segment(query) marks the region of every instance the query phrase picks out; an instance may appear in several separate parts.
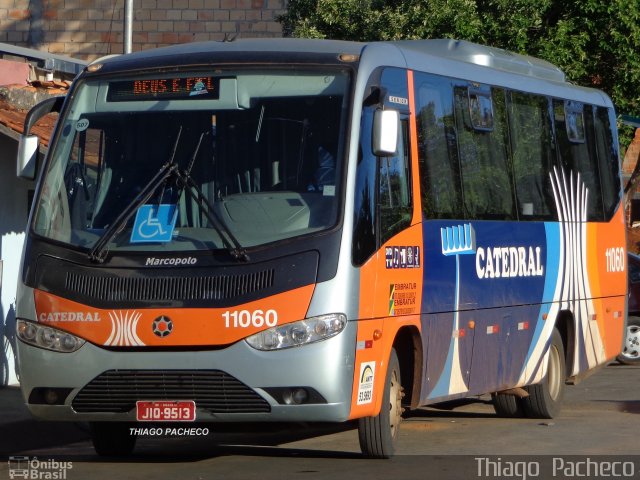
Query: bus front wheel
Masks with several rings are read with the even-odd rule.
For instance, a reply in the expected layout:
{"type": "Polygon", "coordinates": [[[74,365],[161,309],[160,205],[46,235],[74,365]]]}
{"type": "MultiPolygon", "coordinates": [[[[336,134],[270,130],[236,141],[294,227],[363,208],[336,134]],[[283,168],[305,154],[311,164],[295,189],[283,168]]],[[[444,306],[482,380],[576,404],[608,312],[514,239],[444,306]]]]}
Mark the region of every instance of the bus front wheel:
{"type": "Polygon", "coordinates": [[[131,433],[130,428],[131,424],[116,422],[91,422],[90,427],[91,437],[96,453],[101,456],[126,456],[131,454],[134,448],[136,441],[136,436],[131,433]]]}
{"type": "Polygon", "coordinates": [[[527,417],[534,418],[544,418],[548,419],[553,418],[559,413],[563,397],[566,377],[566,369],[564,348],[561,336],[557,329],[554,329],[552,336],[548,355],[547,374],[541,383],[525,387],[530,396],[522,399],[522,405],[527,417]]]}
{"type": "Polygon", "coordinates": [[[367,417],[359,419],[358,428],[360,447],[363,454],[371,458],[388,458],[394,455],[395,444],[402,419],[402,406],[403,390],[401,379],[399,363],[395,349],[391,349],[385,382],[382,405],[379,414],[374,417],[367,417]]]}

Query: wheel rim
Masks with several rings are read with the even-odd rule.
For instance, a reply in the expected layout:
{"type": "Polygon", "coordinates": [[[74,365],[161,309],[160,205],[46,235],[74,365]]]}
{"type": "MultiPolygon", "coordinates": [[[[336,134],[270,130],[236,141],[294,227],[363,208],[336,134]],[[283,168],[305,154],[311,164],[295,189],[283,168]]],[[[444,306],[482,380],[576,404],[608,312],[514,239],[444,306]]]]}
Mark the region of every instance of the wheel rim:
{"type": "Polygon", "coordinates": [[[560,367],[560,355],[557,348],[552,345],[549,353],[548,374],[547,372],[548,380],[549,394],[552,400],[556,400],[560,394],[561,388],[560,367]]]}
{"type": "Polygon", "coordinates": [[[402,388],[399,379],[398,371],[394,369],[391,376],[390,381],[389,401],[390,415],[390,429],[392,438],[395,438],[401,421],[402,408],[401,404],[402,398],[402,388]]]}
{"type": "Polygon", "coordinates": [[[636,325],[627,325],[625,340],[623,349],[622,354],[625,358],[632,360],[636,360],[640,358],[640,327],[636,325]]]}

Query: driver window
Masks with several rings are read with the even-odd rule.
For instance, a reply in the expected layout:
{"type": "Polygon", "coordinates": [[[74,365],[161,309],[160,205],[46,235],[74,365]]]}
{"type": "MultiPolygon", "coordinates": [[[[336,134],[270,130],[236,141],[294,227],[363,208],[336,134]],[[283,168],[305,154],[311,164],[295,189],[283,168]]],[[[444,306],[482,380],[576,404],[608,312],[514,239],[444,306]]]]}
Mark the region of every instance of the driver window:
{"type": "Polygon", "coordinates": [[[378,158],[379,167],[378,198],[380,225],[380,235],[381,243],[385,242],[394,235],[410,225],[411,217],[411,200],[409,158],[408,123],[406,119],[401,122],[398,134],[398,145],[396,155],[391,157],[378,158]]]}

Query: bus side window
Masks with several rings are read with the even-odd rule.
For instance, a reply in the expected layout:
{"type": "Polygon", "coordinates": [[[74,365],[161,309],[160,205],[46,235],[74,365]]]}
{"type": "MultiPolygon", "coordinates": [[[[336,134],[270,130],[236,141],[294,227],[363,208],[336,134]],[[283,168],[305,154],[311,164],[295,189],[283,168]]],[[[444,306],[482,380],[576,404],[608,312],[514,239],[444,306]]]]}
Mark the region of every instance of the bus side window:
{"type": "Polygon", "coordinates": [[[508,112],[512,155],[519,216],[520,220],[556,220],[553,192],[550,180],[550,173],[556,163],[551,120],[549,112],[549,101],[547,97],[517,92],[509,92],[508,112]]]}
{"type": "Polygon", "coordinates": [[[417,99],[418,158],[422,193],[422,209],[426,218],[444,218],[451,219],[462,218],[462,197],[453,106],[453,88],[450,79],[428,74],[417,72],[415,76],[417,99]]]}
{"type": "Polygon", "coordinates": [[[565,175],[578,175],[588,190],[587,201],[587,221],[602,221],[604,216],[603,212],[602,195],[600,184],[599,166],[597,161],[592,114],[592,106],[574,102],[556,100],[554,102],[554,114],[559,160],[565,171],[565,175]]]}
{"type": "Polygon", "coordinates": [[[378,158],[378,195],[380,243],[383,243],[410,224],[411,216],[411,203],[409,154],[408,123],[405,118],[401,123],[398,133],[397,151],[395,156],[378,158]]]}
{"type": "MultiPolygon", "coordinates": [[[[454,88],[456,130],[457,130],[463,197],[466,218],[492,220],[516,220],[514,193],[510,163],[507,146],[508,138],[506,124],[505,92],[497,88],[491,89],[492,110],[491,121],[492,129],[474,127],[470,114],[468,87],[459,85],[454,88]]],[[[489,125],[487,99],[485,98],[482,116],[486,117],[483,121],[485,125],[489,125]]]]}
{"type": "Polygon", "coordinates": [[[614,140],[612,132],[612,125],[615,125],[615,119],[612,112],[603,107],[594,107],[594,123],[596,147],[598,156],[605,220],[610,220],[616,210],[620,200],[620,179],[618,173],[618,144],[614,140]]]}

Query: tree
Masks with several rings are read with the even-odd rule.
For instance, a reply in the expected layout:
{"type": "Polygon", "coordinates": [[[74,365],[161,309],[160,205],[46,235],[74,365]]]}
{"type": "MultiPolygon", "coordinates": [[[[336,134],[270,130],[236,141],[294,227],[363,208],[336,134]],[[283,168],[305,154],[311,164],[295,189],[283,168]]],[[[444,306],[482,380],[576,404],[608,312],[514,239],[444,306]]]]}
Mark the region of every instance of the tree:
{"type": "MultiPolygon", "coordinates": [[[[553,63],[563,70],[570,82],[603,90],[611,97],[619,113],[640,114],[640,2],[624,0],[582,0],[578,1],[554,0],[290,0],[287,13],[280,17],[285,35],[310,38],[324,38],[365,41],[428,38],[456,38],[480,43],[542,58],[553,63]]],[[[627,145],[632,135],[632,129],[623,127],[621,143],[627,145]]]]}

